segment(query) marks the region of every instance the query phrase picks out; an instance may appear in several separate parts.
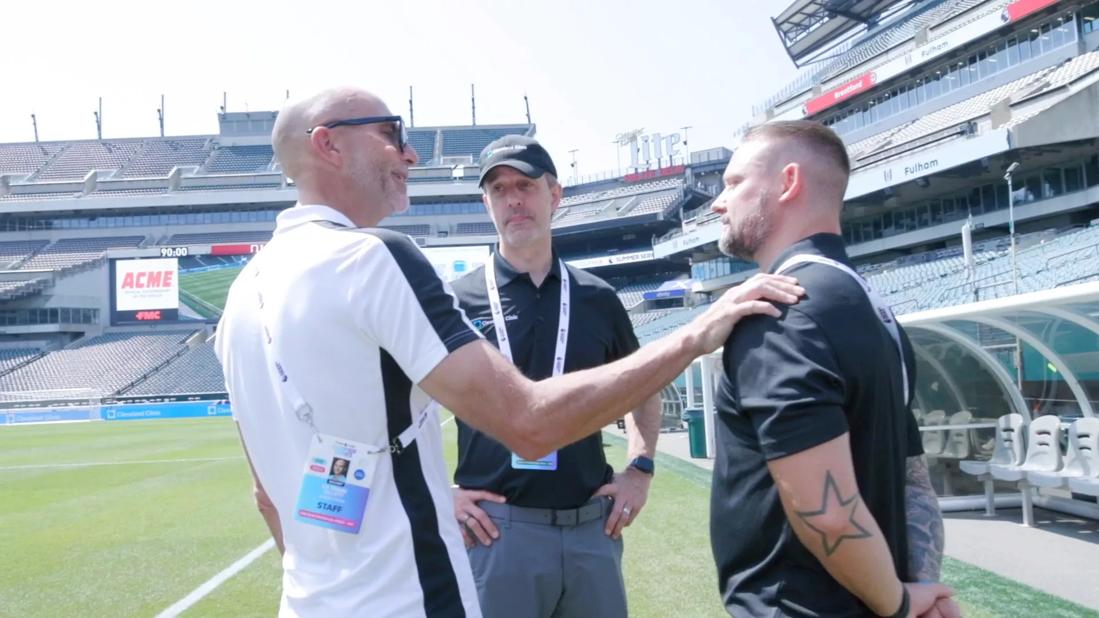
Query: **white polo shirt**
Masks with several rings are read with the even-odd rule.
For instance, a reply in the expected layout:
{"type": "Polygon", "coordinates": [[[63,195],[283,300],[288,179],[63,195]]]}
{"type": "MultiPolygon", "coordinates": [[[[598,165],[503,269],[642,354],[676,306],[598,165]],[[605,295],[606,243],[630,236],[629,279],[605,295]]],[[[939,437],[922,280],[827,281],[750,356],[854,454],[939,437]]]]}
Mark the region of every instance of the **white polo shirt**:
{"type": "Polygon", "coordinates": [[[286,549],[280,616],[349,616],[392,617],[480,616],[476,590],[455,518],[436,413],[432,411],[415,441],[399,455],[381,454],[359,533],[355,534],[304,524],[293,517],[313,430],[290,409],[267,368],[276,353],[296,388],[311,407],[318,432],[370,445],[386,445],[410,424],[431,400],[417,385],[449,353],[479,337],[447,287],[410,237],[384,229],[356,229],[348,218],[327,206],[296,206],[279,214],[273,239],[248,264],[233,283],[217,333],[216,351],[223,367],[234,414],[258,476],[279,512],[286,549]],[[265,342],[263,320],[276,332],[277,352],[265,342]],[[256,298],[262,294],[263,318],[256,298]]]}

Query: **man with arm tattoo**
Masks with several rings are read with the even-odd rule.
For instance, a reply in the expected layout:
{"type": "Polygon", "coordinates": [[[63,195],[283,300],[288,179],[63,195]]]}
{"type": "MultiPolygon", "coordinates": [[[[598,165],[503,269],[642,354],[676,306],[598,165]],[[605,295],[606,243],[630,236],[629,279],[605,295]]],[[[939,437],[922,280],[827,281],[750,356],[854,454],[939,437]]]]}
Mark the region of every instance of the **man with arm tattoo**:
{"type": "Polygon", "coordinates": [[[907,457],[905,475],[905,492],[907,537],[909,550],[908,559],[908,568],[911,576],[915,581],[932,582],[939,580],[944,543],[944,532],[942,518],[936,494],[931,486],[926,459],[922,455],[907,457]]]}
{"type": "MultiPolygon", "coordinates": [[[[944,544],[944,529],[938,500],[930,481],[927,461],[923,455],[907,457],[905,467],[905,503],[909,574],[914,581],[925,582],[939,582],[944,544]]],[[[961,616],[960,610],[951,598],[940,598],[932,610],[925,614],[924,618],[952,618],[961,616]]]]}
{"type": "Polygon", "coordinates": [[[942,536],[934,495],[926,483],[926,467],[911,472],[921,483],[907,488],[906,461],[923,462],[918,430],[908,405],[916,367],[910,344],[890,312],[853,269],[840,236],[840,215],[850,167],[844,145],[832,131],[814,122],[770,122],[748,133],[725,171],[725,188],[712,207],[724,222],[720,247],[725,253],[759,262],[761,271],[793,274],[807,291],[798,304],[780,308],[782,316],[746,318],[726,344],[723,357],[724,375],[717,390],[717,451],[711,509],[711,537],[724,603],[733,616],[920,616],[932,611],[948,617],[951,589],[936,583],[942,536]]]}

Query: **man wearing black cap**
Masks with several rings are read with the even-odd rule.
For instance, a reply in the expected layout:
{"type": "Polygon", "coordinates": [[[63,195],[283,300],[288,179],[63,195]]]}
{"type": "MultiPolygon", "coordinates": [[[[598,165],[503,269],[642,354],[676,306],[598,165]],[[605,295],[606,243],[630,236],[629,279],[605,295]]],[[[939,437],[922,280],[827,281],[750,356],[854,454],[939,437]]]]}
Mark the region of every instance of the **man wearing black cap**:
{"type": "MultiPolygon", "coordinates": [[[[631,523],[645,503],[654,466],[652,461],[659,429],[660,399],[656,395],[627,416],[630,461],[622,473],[615,474],[606,461],[598,432],[534,462],[524,460],[490,437],[459,421],[456,512],[469,552],[484,616],[590,616],[613,617],[628,614],[621,572],[621,529],[631,523]]],[[[638,344],[629,319],[613,288],[596,276],[565,265],[552,248],[550,222],[562,198],[555,167],[547,151],[532,138],[512,134],[487,145],[480,158],[483,199],[499,233],[498,250],[487,265],[453,284],[465,314],[527,377],[537,380],[611,362],[637,349],[638,344]]]]}

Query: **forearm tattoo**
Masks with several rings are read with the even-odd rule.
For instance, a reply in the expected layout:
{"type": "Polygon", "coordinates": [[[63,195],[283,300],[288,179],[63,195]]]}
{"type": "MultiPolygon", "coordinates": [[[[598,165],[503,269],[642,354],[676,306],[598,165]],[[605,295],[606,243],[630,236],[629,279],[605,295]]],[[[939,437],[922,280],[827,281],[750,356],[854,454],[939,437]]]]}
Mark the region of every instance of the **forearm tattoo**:
{"type": "Polygon", "coordinates": [[[931,485],[926,459],[922,455],[906,458],[905,498],[906,506],[909,577],[915,581],[926,582],[939,582],[944,543],[944,528],[937,497],[931,485]]]}
{"type": "Polygon", "coordinates": [[[851,496],[845,499],[841,495],[838,487],[831,473],[827,470],[823,490],[823,494],[819,510],[813,511],[795,511],[798,518],[808,527],[819,535],[822,548],[826,556],[832,556],[844,540],[853,540],[870,537],[871,533],[860,525],[855,519],[855,514],[859,507],[860,500],[857,491],[851,496]],[[839,531],[829,531],[818,526],[814,522],[819,521],[826,517],[834,517],[837,512],[845,512],[850,525],[839,531]]]}

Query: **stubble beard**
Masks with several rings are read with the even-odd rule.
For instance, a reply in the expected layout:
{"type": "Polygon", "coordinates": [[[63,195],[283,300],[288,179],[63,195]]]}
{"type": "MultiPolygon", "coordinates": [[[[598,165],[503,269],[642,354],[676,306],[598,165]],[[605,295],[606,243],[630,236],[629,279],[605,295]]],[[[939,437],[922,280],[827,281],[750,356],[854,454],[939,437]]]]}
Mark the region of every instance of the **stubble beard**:
{"type": "Polygon", "coordinates": [[[724,254],[749,261],[755,261],[755,256],[771,233],[774,222],[765,213],[762,203],[757,203],[753,211],[747,214],[725,226],[719,244],[719,248],[724,254]]]}

